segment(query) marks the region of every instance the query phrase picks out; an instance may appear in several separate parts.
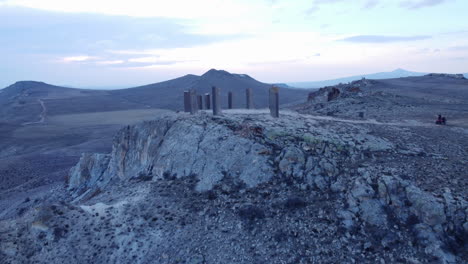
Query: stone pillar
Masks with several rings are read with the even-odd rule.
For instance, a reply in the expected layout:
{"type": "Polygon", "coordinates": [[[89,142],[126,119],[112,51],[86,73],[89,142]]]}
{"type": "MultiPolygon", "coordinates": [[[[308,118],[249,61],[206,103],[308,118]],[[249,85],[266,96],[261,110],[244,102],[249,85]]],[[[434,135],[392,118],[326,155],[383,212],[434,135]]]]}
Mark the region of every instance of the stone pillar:
{"type": "Polygon", "coordinates": [[[274,86],[269,89],[269,105],[270,113],[272,117],[277,118],[279,117],[279,88],[274,86]]]}
{"type": "Polygon", "coordinates": [[[220,89],[214,86],[212,88],[212,99],[213,115],[221,115],[220,97],[220,89]]]}
{"type": "Polygon", "coordinates": [[[248,109],[252,109],[254,108],[253,103],[252,90],[251,88],[247,88],[246,91],[246,108],[248,109]]]}
{"type": "Polygon", "coordinates": [[[184,112],[190,112],[190,92],[188,91],[184,91],[184,112]]]}
{"type": "Polygon", "coordinates": [[[198,101],[197,99],[198,103],[198,108],[199,110],[203,110],[204,106],[203,108],[203,97],[202,95],[198,95],[197,97],[198,101]]]}
{"type": "Polygon", "coordinates": [[[198,109],[197,104],[197,100],[196,91],[193,89],[191,89],[190,92],[190,113],[193,114],[197,113],[198,109]]]}
{"type": "Polygon", "coordinates": [[[228,109],[233,109],[233,94],[234,93],[230,92],[228,94],[228,109]]]}
{"type": "Polygon", "coordinates": [[[211,97],[209,93],[206,93],[205,96],[205,105],[206,103],[205,109],[209,109],[207,110],[211,109],[211,97]]]}

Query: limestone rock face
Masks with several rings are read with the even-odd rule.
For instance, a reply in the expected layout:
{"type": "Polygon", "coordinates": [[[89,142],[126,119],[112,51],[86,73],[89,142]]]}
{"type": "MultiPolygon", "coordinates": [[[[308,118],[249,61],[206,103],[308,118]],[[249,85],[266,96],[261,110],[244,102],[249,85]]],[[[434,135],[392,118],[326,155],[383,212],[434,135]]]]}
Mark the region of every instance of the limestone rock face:
{"type": "Polygon", "coordinates": [[[85,154],[77,165],[70,172],[70,188],[76,188],[86,182],[86,186],[92,186],[99,179],[105,183],[114,180],[126,180],[144,175],[156,179],[166,177],[184,177],[196,175],[199,180],[197,190],[208,190],[226,175],[231,175],[240,179],[248,186],[252,187],[269,180],[274,175],[272,166],[268,162],[269,156],[264,154],[271,152],[269,147],[255,142],[236,133],[225,125],[214,122],[208,122],[207,118],[179,118],[174,115],[169,115],[155,121],[147,122],[134,126],[124,128],[115,137],[111,156],[100,154],[91,155],[85,154]]]}
{"type": "Polygon", "coordinates": [[[167,114],[155,120],[146,122],[133,126],[128,126],[120,130],[114,139],[112,151],[109,155],[103,154],[84,154],[78,164],[71,169],[69,188],[78,199],[84,193],[93,193],[92,189],[100,189],[110,182],[141,178],[149,179],[176,178],[195,176],[198,180],[197,191],[209,190],[226,176],[238,179],[249,187],[254,187],[275,177],[284,177],[289,178],[325,189],[330,185],[330,177],[337,177],[341,172],[342,163],[357,159],[359,147],[373,151],[383,151],[387,149],[380,147],[383,140],[367,134],[362,134],[358,144],[351,140],[329,137],[328,131],[317,130],[314,135],[303,132],[308,120],[296,120],[294,115],[288,118],[288,129],[285,130],[282,124],[263,116],[258,120],[246,120],[244,116],[215,117],[204,115],[191,116],[185,115],[167,114]]]}
{"type": "MultiPolygon", "coordinates": [[[[74,203],[82,203],[103,195],[110,196],[107,203],[114,204],[107,209],[97,203],[94,210],[109,211],[119,208],[141,211],[143,219],[160,219],[160,215],[152,217],[146,216],[154,214],[152,206],[169,196],[172,189],[183,188],[171,197],[178,203],[180,199],[187,199],[187,204],[180,207],[188,211],[180,215],[178,224],[186,225],[189,218],[198,217],[203,222],[207,216],[216,218],[204,227],[205,232],[217,224],[221,233],[236,234],[237,226],[231,215],[237,213],[249,223],[265,221],[272,226],[281,226],[290,210],[309,210],[297,220],[304,225],[288,231],[294,236],[301,231],[307,239],[321,233],[322,223],[338,223],[345,234],[339,234],[351,249],[355,237],[363,234],[369,239],[360,246],[365,251],[383,252],[389,249],[415,250],[437,259],[442,263],[451,263],[459,258],[456,251],[446,248],[455,248],[466,238],[468,209],[465,198],[447,188],[438,196],[419,187],[407,176],[408,168],[400,168],[411,157],[415,157],[414,152],[403,151],[409,146],[372,133],[370,126],[345,121],[335,122],[314,120],[307,116],[285,111],[280,119],[273,119],[267,113],[247,114],[242,113],[213,117],[202,112],[196,115],[178,114],[167,114],[154,120],[123,128],[116,136],[111,154],[84,154],[79,162],[70,172],[69,187],[74,203]],[[218,204],[192,216],[193,202],[205,196],[213,203],[222,203],[224,211],[217,209],[218,204]],[[123,202],[114,202],[115,190],[129,194],[123,202]],[[238,199],[245,199],[244,204],[238,205],[238,199]],[[323,203],[328,203],[326,211],[321,207],[323,203]],[[225,222],[218,222],[220,213],[225,222]],[[417,245],[404,243],[415,240],[417,245]]],[[[279,230],[274,239],[283,242],[283,235],[279,230]]],[[[167,219],[174,219],[162,209],[157,209],[167,219]]],[[[433,161],[429,155],[415,155],[422,159],[433,161]]],[[[271,234],[265,236],[265,241],[272,241],[271,234]]],[[[335,238],[336,234],[332,232],[326,235],[335,238]]]]}
{"type": "Polygon", "coordinates": [[[73,167],[70,171],[69,176],[69,190],[73,190],[75,193],[80,194],[91,189],[96,189],[99,185],[105,184],[106,178],[102,177],[108,166],[110,159],[110,155],[102,154],[94,154],[84,153],[81,158],[77,165],[73,167]]]}
{"type": "MultiPolygon", "coordinates": [[[[466,236],[466,230],[464,230],[463,221],[466,221],[468,215],[464,212],[467,206],[465,200],[458,203],[449,198],[444,201],[438,199],[407,181],[395,176],[382,176],[377,178],[376,189],[372,188],[373,183],[359,177],[355,182],[354,186],[348,194],[348,199],[349,211],[343,211],[339,214],[347,228],[354,228],[353,215],[359,215],[366,223],[383,228],[389,224],[387,217],[391,216],[401,225],[410,225],[421,243],[431,255],[436,256],[444,263],[452,263],[455,258],[452,254],[447,252],[442,249],[447,238],[447,228],[452,232],[457,233],[460,238],[466,236]],[[449,212],[444,208],[452,208],[449,212]],[[387,207],[387,213],[383,210],[387,207]],[[451,219],[450,223],[446,222],[451,219]]],[[[388,243],[385,238],[381,243],[388,243]]],[[[446,193],[446,198],[451,194],[446,193]]]]}

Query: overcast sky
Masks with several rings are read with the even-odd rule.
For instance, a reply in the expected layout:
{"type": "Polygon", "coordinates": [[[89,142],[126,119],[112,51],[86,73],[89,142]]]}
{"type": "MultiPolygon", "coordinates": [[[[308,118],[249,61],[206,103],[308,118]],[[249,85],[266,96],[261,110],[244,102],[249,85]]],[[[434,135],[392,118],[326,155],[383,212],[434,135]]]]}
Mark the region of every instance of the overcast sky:
{"type": "Polygon", "coordinates": [[[134,0],[130,1],[108,0],[82,0],[78,1],[56,0],[0,0],[0,88],[21,80],[37,80],[55,84],[82,87],[121,87],[153,83],[189,74],[202,74],[211,68],[222,69],[236,73],[246,73],[263,82],[292,82],[321,80],[404,68],[410,71],[464,73],[468,72],[468,0],[232,0],[134,0]]]}

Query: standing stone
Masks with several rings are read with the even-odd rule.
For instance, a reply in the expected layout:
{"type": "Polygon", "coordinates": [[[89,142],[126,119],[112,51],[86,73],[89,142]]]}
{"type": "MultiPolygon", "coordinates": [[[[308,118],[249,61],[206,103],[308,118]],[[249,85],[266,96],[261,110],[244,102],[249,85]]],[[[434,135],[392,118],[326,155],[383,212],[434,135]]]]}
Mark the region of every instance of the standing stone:
{"type": "Polygon", "coordinates": [[[232,109],[233,107],[233,94],[234,93],[230,92],[228,94],[228,109],[232,109]]]}
{"type": "Polygon", "coordinates": [[[190,92],[188,91],[184,91],[184,112],[190,112],[190,92]]]}
{"type": "Polygon", "coordinates": [[[269,93],[269,105],[270,113],[272,117],[277,118],[279,117],[279,88],[274,86],[270,88],[269,93]]]}
{"type": "Polygon", "coordinates": [[[211,110],[211,97],[209,93],[206,93],[205,96],[205,102],[206,106],[205,108],[209,110],[210,108],[211,110]]]}
{"type": "Polygon", "coordinates": [[[202,95],[198,95],[197,97],[198,101],[198,108],[199,110],[203,110],[203,97],[202,95]]]}
{"type": "Polygon", "coordinates": [[[190,112],[191,114],[195,114],[198,110],[197,104],[197,100],[196,91],[193,89],[191,89],[190,92],[190,112]]]}
{"type": "Polygon", "coordinates": [[[220,97],[220,89],[214,86],[212,88],[212,101],[213,111],[213,115],[221,115],[220,97]]]}
{"type": "Polygon", "coordinates": [[[253,105],[252,90],[251,88],[247,88],[246,91],[246,108],[249,109],[253,109],[254,107],[253,105]]]}

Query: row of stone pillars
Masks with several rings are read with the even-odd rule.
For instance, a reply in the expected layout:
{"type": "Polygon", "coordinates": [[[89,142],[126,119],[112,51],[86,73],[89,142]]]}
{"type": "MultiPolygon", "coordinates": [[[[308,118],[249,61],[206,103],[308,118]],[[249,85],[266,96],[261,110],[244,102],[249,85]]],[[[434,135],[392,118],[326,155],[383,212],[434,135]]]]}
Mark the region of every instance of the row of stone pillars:
{"type": "MultiPolygon", "coordinates": [[[[184,111],[189,113],[194,114],[200,110],[206,109],[208,110],[213,109],[213,115],[221,115],[222,113],[220,99],[220,89],[214,86],[213,85],[211,96],[208,92],[204,96],[205,104],[203,104],[203,95],[197,95],[194,89],[188,91],[184,91],[184,111]]],[[[274,86],[269,89],[269,104],[270,114],[275,118],[279,117],[279,88],[274,86]]],[[[254,109],[252,93],[252,89],[248,88],[246,91],[246,109],[254,109]]],[[[228,96],[228,109],[233,109],[233,93],[229,91],[228,96]]]]}

